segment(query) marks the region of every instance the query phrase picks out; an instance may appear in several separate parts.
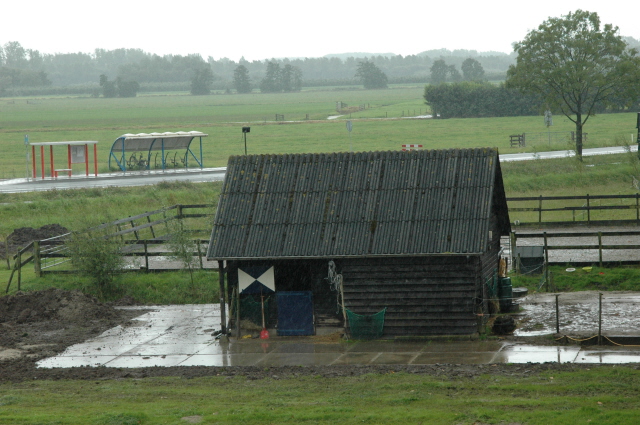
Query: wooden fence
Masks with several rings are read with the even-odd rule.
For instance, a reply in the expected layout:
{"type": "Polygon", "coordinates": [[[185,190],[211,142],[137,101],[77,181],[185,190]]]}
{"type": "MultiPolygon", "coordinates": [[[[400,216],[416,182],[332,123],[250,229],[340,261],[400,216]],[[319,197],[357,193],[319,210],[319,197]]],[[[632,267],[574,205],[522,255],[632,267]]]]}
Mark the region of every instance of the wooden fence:
{"type": "MultiPolygon", "coordinates": [[[[144,257],[144,269],[149,271],[149,258],[156,256],[171,256],[171,252],[159,250],[149,250],[149,245],[161,245],[166,244],[169,238],[169,229],[159,230],[172,220],[182,220],[212,217],[213,212],[186,213],[185,211],[196,209],[200,210],[213,208],[208,204],[198,205],[177,205],[117,220],[109,223],[105,223],[88,230],[93,231],[116,229],[105,237],[118,237],[125,246],[121,253],[127,257],[144,257]]],[[[70,261],[65,243],[69,233],[42,240],[33,241],[18,251],[13,257],[14,262],[5,293],[8,292],[13,278],[17,274],[17,284],[20,291],[22,268],[33,261],[35,274],[39,277],[48,272],[65,273],[72,272],[58,267],[70,261]]],[[[197,250],[193,254],[198,257],[201,268],[204,254],[202,245],[208,243],[208,239],[192,238],[197,250]]],[[[190,229],[190,233],[210,232],[210,229],[190,229]]]]}
{"type": "Polygon", "coordinates": [[[511,222],[516,226],[539,226],[543,224],[547,226],[595,225],[618,226],[640,226],[640,194],[628,195],[587,195],[581,196],[559,196],[515,197],[507,198],[511,222]]]}
{"type": "Polygon", "coordinates": [[[510,240],[512,256],[514,256],[514,252],[513,248],[517,246],[517,240],[534,238],[543,240],[544,263],[549,264],[549,251],[556,250],[598,250],[598,264],[602,267],[604,263],[603,258],[603,250],[635,250],[640,249],[640,245],[636,244],[603,244],[602,239],[606,237],[627,236],[625,237],[633,236],[640,237],[640,231],[591,231],[589,232],[532,232],[528,233],[520,232],[512,232],[510,236],[510,240]],[[597,244],[563,245],[550,245],[549,240],[558,238],[597,238],[597,244]]]}

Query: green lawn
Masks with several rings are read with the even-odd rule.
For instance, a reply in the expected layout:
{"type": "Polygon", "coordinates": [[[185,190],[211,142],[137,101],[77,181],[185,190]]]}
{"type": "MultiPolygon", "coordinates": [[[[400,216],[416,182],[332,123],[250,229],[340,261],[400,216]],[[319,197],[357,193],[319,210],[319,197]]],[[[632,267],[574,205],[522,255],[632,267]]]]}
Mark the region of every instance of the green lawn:
{"type": "MultiPolygon", "coordinates": [[[[307,90],[298,93],[194,96],[170,94],[158,94],[120,99],[78,97],[26,98],[3,98],[0,104],[0,179],[22,177],[26,175],[24,137],[28,135],[31,142],[98,140],[99,172],[106,172],[109,151],[115,138],[127,133],[199,130],[208,134],[203,146],[205,167],[224,166],[229,156],[245,153],[241,127],[249,125],[252,131],[247,136],[248,152],[253,154],[349,151],[351,144],[356,151],[397,150],[404,144],[423,144],[425,149],[480,147],[497,147],[504,153],[568,148],[567,142],[555,142],[550,146],[542,141],[524,148],[510,148],[508,135],[518,133],[538,133],[547,131],[542,117],[431,120],[402,118],[426,113],[427,108],[422,98],[423,86],[397,86],[386,90],[339,89],[327,90],[307,90]],[[332,120],[326,118],[337,115],[335,103],[339,101],[354,107],[361,105],[366,108],[332,120]],[[345,127],[345,119],[353,120],[353,131],[350,139],[345,127]],[[275,114],[283,114],[285,121],[275,122],[275,114]]],[[[636,114],[607,114],[590,118],[585,130],[589,135],[586,147],[617,145],[631,140],[631,134],[635,134],[636,114]]],[[[556,116],[552,130],[568,134],[575,128],[567,118],[556,116]]],[[[59,160],[64,162],[65,154],[60,147],[59,160]]]]}
{"type": "Polygon", "coordinates": [[[0,385],[0,422],[4,424],[78,424],[115,425],[138,424],[174,424],[189,423],[186,419],[199,420],[203,424],[354,424],[359,423],[382,424],[575,424],[580,423],[634,425],[640,420],[640,400],[636,391],[640,383],[640,373],[632,367],[597,367],[564,372],[523,373],[513,367],[514,376],[486,374],[472,378],[453,379],[404,373],[374,374],[334,377],[281,375],[296,372],[271,368],[264,379],[252,380],[242,376],[231,378],[223,376],[191,379],[158,378],[116,380],[56,381],[39,381],[0,385]]]}

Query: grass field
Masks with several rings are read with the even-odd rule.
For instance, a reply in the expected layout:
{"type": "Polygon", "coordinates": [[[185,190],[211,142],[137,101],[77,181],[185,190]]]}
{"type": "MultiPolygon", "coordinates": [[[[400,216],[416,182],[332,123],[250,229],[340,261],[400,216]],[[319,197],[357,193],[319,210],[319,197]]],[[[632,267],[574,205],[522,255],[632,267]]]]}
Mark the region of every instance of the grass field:
{"type": "MultiPolygon", "coordinates": [[[[304,91],[298,93],[194,96],[153,94],[127,99],[111,99],[82,97],[54,98],[3,98],[0,102],[0,179],[24,177],[26,173],[24,136],[28,134],[30,142],[91,140],[98,141],[99,172],[107,172],[108,152],[116,138],[125,133],[180,131],[198,130],[208,134],[203,147],[205,167],[224,166],[229,156],[245,153],[241,126],[252,126],[247,138],[248,154],[348,151],[351,145],[355,151],[398,150],[402,144],[417,143],[429,149],[479,147],[498,147],[502,153],[566,149],[567,143],[555,141],[552,145],[542,142],[522,148],[510,148],[508,135],[518,133],[538,133],[546,131],[542,117],[528,117],[436,120],[402,118],[423,114],[428,110],[422,97],[423,86],[395,86],[387,90],[340,89],[304,91]],[[335,103],[339,101],[358,108],[361,104],[365,109],[334,119],[326,118],[337,115],[335,103]],[[347,119],[353,120],[353,130],[350,138],[343,122],[347,119]],[[285,121],[275,121],[275,114],[283,114],[285,121]]],[[[585,131],[589,133],[587,147],[608,146],[631,141],[631,134],[635,134],[636,114],[608,114],[590,118],[585,131]]],[[[552,130],[568,134],[575,128],[568,119],[556,116],[552,130]]],[[[64,147],[60,152],[55,154],[59,161],[65,161],[64,147]]],[[[76,172],[82,172],[82,164],[78,164],[76,172]]]]}
{"type": "Polygon", "coordinates": [[[381,424],[575,424],[579,423],[635,425],[640,418],[640,400],[637,396],[640,374],[634,368],[594,366],[591,370],[585,369],[568,372],[516,373],[512,376],[486,374],[472,378],[451,378],[403,373],[369,374],[358,376],[323,377],[319,376],[281,377],[279,370],[272,370],[274,377],[252,380],[242,376],[187,379],[173,378],[155,378],[118,380],[48,381],[27,382],[11,385],[0,385],[0,422],[4,424],[85,424],[106,425],[199,423],[206,424],[354,424],[358,423],[381,424]]]}
{"type": "MultiPolygon", "coordinates": [[[[538,424],[560,423],[638,424],[640,374],[632,367],[596,366],[567,372],[506,373],[453,378],[397,373],[328,378],[319,376],[276,376],[280,371],[267,374],[268,378],[253,380],[241,376],[188,379],[173,378],[61,381],[36,381],[0,385],[0,424],[87,424],[106,425],[198,423],[266,423],[353,424],[357,423],[448,424],[538,424]]],[[[99,140],[100,172],[107,171],[107,156],[112,142],[123,133],[201,130],[209,134],[204,149],[205,167],[224,166],[229,155],[243,154],[241,126],[251,125],[248,141],[249,153],[324,152],[348,150],[351,143],[355,151],[396,150],[404,143],[421,143],[426,148],[498,147],[502,153],[568,148],[566,143],[550,146],[544,143],[516,149],[508,146],[508,134],[546,131],[541,117],[433,120],[401,118],[425,112],[421,86],[404,86],[381,91],[331,90],[272,95],[221,95],[197,97],[156,94],[132,99],[51,98],[1,99],[0,104],[0,179],[21,177],[25,175],[24,134],[33,142],[99,140]],[[365,109],[331,121],[337,100],[353,106],[365,105],[365,109]],[[344,119],[354,120],[351,140],[345,128],[344,119]],[[284,114],[286,122],[274,122],[275,114],[284,114]]],[[[216,203],[221,184],[165,183],[143,188],[115,188],[0,195],[0,238],[19,227],[38,227],[55,222],[71,229],[181,203],[216,203]]],[[[581,164],[572,158],[502,165],[507,196],[636,193],[631,180],[640,176],[637,158],[630,154],[587,159],[581,164]]],[[[118,281],[112,297],[127,295],[149,303],[209,302],[216,299],[217,273],[198,272],[193,286],[185,272],[155,274],[129,273],[118,281]]],[[[587,123],[588,147],[625,144],[635,132],[635,113],[595,116],[587,123]]],[[[58,275],[37,279],[28,267],[23,277],[24,288],[31,290],[54,286],[66,289],[80,288],[93,294],[95,289],[79,276],[58,275]]],[[[637,272],[620,270],[600,276],[595,289],[636,288],[637,272]]],[[[556,283],[566,289],[590,289],[589,285],[566,280],[558,267],[556,283]]],[[[571,132],[573,125],[566,119],[555,117],[553,131],[571,132]]],[[[8,280],[9,272],[0,264],[0,283],[8,280]]],[[[522,279],[518,284],[535,287],[538,281],[522,279]]]]}

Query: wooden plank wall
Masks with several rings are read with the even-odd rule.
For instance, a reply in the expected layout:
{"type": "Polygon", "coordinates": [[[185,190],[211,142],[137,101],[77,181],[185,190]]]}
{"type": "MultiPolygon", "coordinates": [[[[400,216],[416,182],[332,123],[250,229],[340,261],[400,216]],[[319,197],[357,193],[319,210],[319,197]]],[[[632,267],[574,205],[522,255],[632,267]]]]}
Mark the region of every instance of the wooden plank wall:
{"type": "Polygon", "coordinates": [[[474,256],[453,256],[451,257],[420,257],[361,259],[345,259],[340,261],[339,267],[343,275],[344,282],[345,304],[348,309],[359,314],[373,314],[387,307],[384,332],[385,336],[456,335],[470,335],[478,332],[478,325],[475,301],[479,283],[480,259],[474,256]]]}

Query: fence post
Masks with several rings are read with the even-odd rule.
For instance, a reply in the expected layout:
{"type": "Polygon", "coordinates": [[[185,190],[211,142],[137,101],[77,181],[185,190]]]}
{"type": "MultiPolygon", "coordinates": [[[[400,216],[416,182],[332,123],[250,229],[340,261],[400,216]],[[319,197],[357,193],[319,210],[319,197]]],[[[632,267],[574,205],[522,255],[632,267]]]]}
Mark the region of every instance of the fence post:
{"type": "Polygon", "coordinates": [[[22,254],[21,251],[18,251],[17,258],[17,262],[16,266],[18,267],[18,277],[17,275],[18,283],[18,291],[22,290],[21,289],[21,275],[22,263],[21,258],[22,254]]]}
{"type": "Polygon", "coordinates": [[[598,233],[599,257],[599,266],[602,267],[603,263],[602,244],[602,233],[600,230],[598,233]]]}
{"type": "MultiPolygon", "coordinates": [[[[137,230],[134,230],[134,235],[137,241],[139,241],[140,240],[139,235],[137,230]]],[[[134,221],[132,219],[130,222],[132,228],[135,228],[136,226],[134,221]]]]}
{"type": "MultiPolygon", "coordinates": [[[[156,237],[155,234],[153,227],[154,226],[149,226],[152,236],[152,238],[156,239],[154,238],[156,237]]],[[[147,219],[148,223],[151,223],[150,215],[149,217],[147,214],[147,219]]]]}
{"type": "Polygon", "coordinates": [[[547,289],[547,293],[549,290],[549,278],[548,261],[549,263],[548,256],[548,248],[547,233],[543,231],[544,241],[545,262],[545,278],[547,289]]]}
{"type": "Polygon", "coordinates": [[[7,266],[7,269],[11,269],[10,257],[9,252],[9,246],[8,237],[7,235],[4,239],[5,245],[5,250],[7,266]]]}
{"type": "Polygon", "coordinates": [[[556,333],[558,334],[560,333],[559,328],[559,298],[558,300],[559,294],[555,294],[555,298],[556,316],[556,333]]]}
{"type": "Polygon", "coordinates": [[[598,338],[598,345],[602,345],[602,336],[601,332],[602,324],[602,293],[599,293],[599,319],[598,338]]]}
{"type": "Polygon", "coordinates": [[[539,200],[539,223],[543,222],[542,221],[542,195],[540,195],[539,200]]]}
{"type": "Polygon", "coordinates": [[[640,225],[640,208],[639,199],[639,195],[637,192],[635,196],[636,198],[636,225],[640,225]]]}
{"type": "Polygon", "coordinates": [[[199,238],[197,241],[197,250],[199,261],[200,269],[203,269],[203,264],[201,248],[201,242],[199,238]]]}
{"type": "Polygon", "coordinates": [[[40,241],[35,240],[33,243],[33,249],[34,267],[35,273],[37,277],[41,277],[42,275],[41,258],[40,245],[40,241]]]}
{"type": "Polygon", "coordinates": [[[588,221],[587,219],[589,226],[590,224],[590,199],[589,194],[586,195],[587,205],[587,213],[588,221]]]}
{"type": "Polygon", "coordinates": [[[148,245],[146,239],[144,242],[144,253],[145,263],[145,267],[147,274],[149,271],[149,266],[148,249],[148,245]]]}

